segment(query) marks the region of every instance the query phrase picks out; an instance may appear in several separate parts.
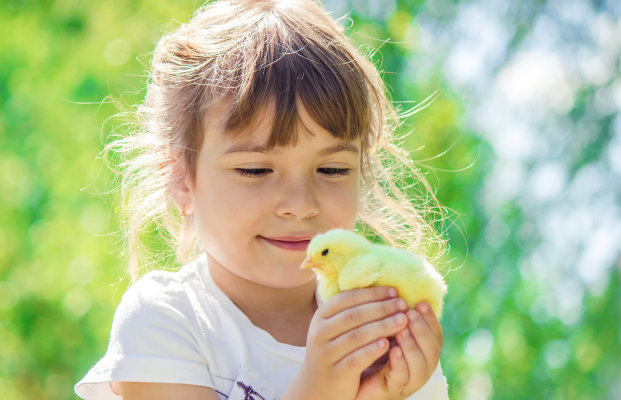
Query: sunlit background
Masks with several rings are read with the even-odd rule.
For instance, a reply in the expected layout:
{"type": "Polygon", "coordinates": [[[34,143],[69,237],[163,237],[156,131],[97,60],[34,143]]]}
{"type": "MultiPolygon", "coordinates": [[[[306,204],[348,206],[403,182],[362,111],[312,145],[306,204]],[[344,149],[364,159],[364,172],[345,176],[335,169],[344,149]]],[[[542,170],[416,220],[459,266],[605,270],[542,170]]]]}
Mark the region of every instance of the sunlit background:
{"type": "MultiPolygon", "coordinates": [[[[621,399],[621,2],[613,0],[431,1],[402,0],[330,1],[325,3],[335,16],[342,16],[353,40],[366,51],[381,48],[373,57],[403,111],[440,90],[435,102],[408,119],[403,129],[412,131],[405,142],[445,205],[454,211],[446,228],[451,241],[449,291],[443,324],[446,340],[442,360],[452,399],[621,399]]],[[[110,118],[141,100],[151,51],[162,34],[188,19],[199,1],[155,1],[3,0],[0,7],[0,399],[73,399],[72,386],[105,351],[113,311],[127,285],[116,208],[115,179],[98,155],[111,133],[122,128],[123,118],[110,118]]]]}

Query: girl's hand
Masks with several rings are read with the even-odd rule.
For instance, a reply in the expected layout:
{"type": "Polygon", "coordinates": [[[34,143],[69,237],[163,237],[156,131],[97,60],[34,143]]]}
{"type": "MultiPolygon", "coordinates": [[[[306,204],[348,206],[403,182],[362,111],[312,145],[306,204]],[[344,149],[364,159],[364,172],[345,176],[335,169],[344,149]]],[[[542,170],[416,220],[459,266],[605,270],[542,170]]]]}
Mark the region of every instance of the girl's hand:
{"type": "MultiPolygon", "coordinates": [[[[403,331],[408,331],[407,305],[405,301],[397,297],[397,293],[393,288],[381,287],[349,290],[337,295],[324,304],[320,305],[311,322],[308,334],[306,356],[300,371],[287,390],[282,399],[323,399],[352,400],[357,398],[360,387],[362,372],[389,349],[388,337],[403,331]]],[[[390,388],[400,386],[404,369],[407,373],[409,363],[415,356],[406,351],[408,360],[395,364],[395,384],[389,382],[390,388]]],[[[382,399],[387,396],[380,390],[378,377],[372,377],[370,382],[364,382],[368,394],[382,393],[382,399]],[[371,388],[378,385],[379,392],[371,388]]],[[[403,338],[402,343],[408,350],[412,345],[411,338],[403,338]]],[[[416,331],[420,330],[417,322],[416,331]]]]}
{"type": "Polygon", "coordinates": [[[408,326],[397,334],[395,338],[398,345],[390,349],[388,363],[380,370],[363,381],[357,399],[404,399],[419,390],[428,380],[436,368],[440,358],[440,354],[443,343],[443,335],[441,326],[435,314],[429,305],[425,303],[421,303],[407,313],[409,321],[408,326]]]}

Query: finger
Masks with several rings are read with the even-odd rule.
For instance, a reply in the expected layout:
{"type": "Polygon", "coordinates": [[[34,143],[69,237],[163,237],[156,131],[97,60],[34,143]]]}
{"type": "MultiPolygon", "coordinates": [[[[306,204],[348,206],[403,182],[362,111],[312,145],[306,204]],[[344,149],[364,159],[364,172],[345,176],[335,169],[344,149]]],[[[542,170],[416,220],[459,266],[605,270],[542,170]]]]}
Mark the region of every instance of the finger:
{"type": "Polygon", "coordinates": [[[389,362],[386,367],[382,370],[381,383],[385,392],[393,394],[400,394],[408,382],[409,376],[408,367],[404,357],[405,357],[401,347],[397,346],[390,349],[389,354],[389,362]]]}
{"type": "Polygon", "coordinates": [[[387,338],[380,338],[351,352],[334,364],[334,368],[347,371],[356,375],[360,375],[367,368],[377,359],[388,350],[389,342],[387,338]]]}
{"type": "Polygon", "coordinates": [[[386,300],[362,304],[343,311],[332,318],[325,319],[315,315],[309,329],[307,347],[311,347],[321,354],[321,359],[330,363],[335,363],[353,351],[369,343],[382,337],[387,337],[393,334],[404,325],[407,325],[407,318],[404,313],[408,307],[407,303],[401,298],[392,298],[386,300]],[[391,328],[390,321],[396,322],[388,318],[400,312],[402,316],[397,318],[397,327],[391,328]],[[377,321],[380,324],[366,326],[377,321]],[[347,338],[342,337],[349,332],[347,338]],[[378,327],[383,328],[378,331],[378,327]],[[360,330],[363,325],[364,329],[360,330]]]}
{"type": "Polygon", "coordinates": [[[377,321],[381,320],[398,313],[404,313],[408,308],[407,302],[400,298],[391,298],[385,300],[362,304],[344,310],[330,318],[323,321],[323,327],[324,333],[330,340],[358,327],[377,321]]]}
{"type": "Polygon", "coordinates": [[[409,310],[408,313],[409,325],[409,329],[414,339],[424,358],[427,369],[427,377],[431,375],[439,362],[440,357],[441,347],[436,337],[421,314],[415,310],[409,310]]]}
{"type": "Polygon", "coordinates": [[[345,357],[368,344],[393,335],[407,327],[408,321],[407,316],[403,313],[398,313],[377,321],[371,322],[348,331],[337,337],[326,345],[326,352],[331,359],[339,360],[345,357]]]}
{"type": "MultiPolygon", "coordinates": [[[[426,359],[421,349],[412,334],[410,327],[408,325],[408,328],[401,331],[395,336],[397,343],[403,352],[405,361],[408,369],[408,381],[406,385],[408,389],[418,389],[426,381],[428,368],[426,359]]],[[[410,310],[407,314],[411,314],[410,310]]]]}
{"type": "Polygon", "coordinates": [[[330,318],[346,309],[359,305],[398,297],[398,292],[393,287],[381,287],[374,287],[355,289],[345,291],[338,294],[319,307],[318,312],[322,318],[330,318]]]}
{"type": "Polygon", "coordinates": [[[422,302],[424,303],[420,303],[416,306],[416,310],[423,316],[423,318],[433,333],[441,348],[443,345],[443,333],[441,325],[436,315],[433,310],[428,303],[422,302]]]}

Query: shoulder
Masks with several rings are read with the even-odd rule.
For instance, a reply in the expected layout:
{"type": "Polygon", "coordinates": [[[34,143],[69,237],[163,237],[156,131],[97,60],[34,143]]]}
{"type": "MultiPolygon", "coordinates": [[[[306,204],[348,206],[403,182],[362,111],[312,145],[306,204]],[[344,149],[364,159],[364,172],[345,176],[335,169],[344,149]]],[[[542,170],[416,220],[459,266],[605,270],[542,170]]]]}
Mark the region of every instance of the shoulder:
{"type": "Polygon", "coordinates": [[[142,277],[131,286],[126,293],[146,294],[156,296],[156,299],[164,299],[173,294],[181,294],[188,290],[188,284],[197,280],[198,260],[184,266],[180,269],[176,271],[153,270],[142,277]]]}
{"type": "Polygon", "coordinates": [[[188,286],[185,281],[184,276],[181,272],[157,271],[151,271],[136,282],[125,292],[115,314],[115,318],[128,314],[134,316],[139,313],[146,313],[160,311],[177,309],[181,310],[188,306],[188,286]]]}
{"type": "MultiPolygon", "coordinates": [[[[90,390],[109,390],[108,385],[100,382],[155,382],[173,385],[161,387],[177,392],[178,384],[195,385],[197,391],[210,392],[203,387],[209,387],[219,394],[226,394],[233,398],[246,398],[250,390],[260,391],[264,398],[278,398],[264,395],[273,389],[263,387],[267,381],[273,381],[274,376],[283,377],[282,382],[288,382],[297,371],[303,360],[304,353],[303,349],[277,343],[269,334],[254,326],[216,286],[211,279],[206,263],[201,262],[184,267],[179,272],[153,271],[143,277],[127,290],[116,311],[107,354],[76,387],[76,393],[86,393],[90,390]]],[[[159,387],[148,385],[125,385],[124,390],[137,390],[150,398],[149,391],[159,387]]]]}
{"type": "Polygon", "coordinates": [[[196,277],[196,263],[192,263],[175,272],[167,271],[151,271],[136,282],[127,290],[115,312],[111,333],[112,339],[117,339],[121,342],[126,341],[142,341],[149,335],[152,340],[165,337],[174,332],[176,337],[192,341],[193,337],[200,334],[199,317],[197,310],[201,309],[198,296],[205,296],[205,292],[200,287],[200,283],[196,277]]]}

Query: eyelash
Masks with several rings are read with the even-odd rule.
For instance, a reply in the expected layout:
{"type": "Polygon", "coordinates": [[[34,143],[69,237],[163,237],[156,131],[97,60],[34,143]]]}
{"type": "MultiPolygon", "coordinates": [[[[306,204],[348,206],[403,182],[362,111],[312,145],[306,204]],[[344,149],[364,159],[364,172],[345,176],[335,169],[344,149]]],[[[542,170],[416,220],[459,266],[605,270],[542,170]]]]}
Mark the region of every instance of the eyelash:
{"type": "MultiPolygon", "coordinates": [[[[267,168],[236,168],[236,171],[242,176],[255,177],[259,177],[267,174],[271,172],[271,169],[267,168]]],[[[322,168],[318,168],[317,171],[323,174],[330,176],[344,176],[349,174],[351,170],[348,168],[343,168],[326,167],[322,168]]]]}
{"type": "Polygon", "coordinates": [[[242,168],[236,168],[236,170],[241,176],[245,176],[256,177],[265,175],[272,170],[265,168],[248,168],[250,169],[242,168]]]}
{"type": "Polygon", "coordinates": [[[318,171],[322,173],[323,174],[333,176],[344,176],[349,174],[351,170],[348,168],[342,168],[326,167],[324,168],[318,168],[318,171]]]}

